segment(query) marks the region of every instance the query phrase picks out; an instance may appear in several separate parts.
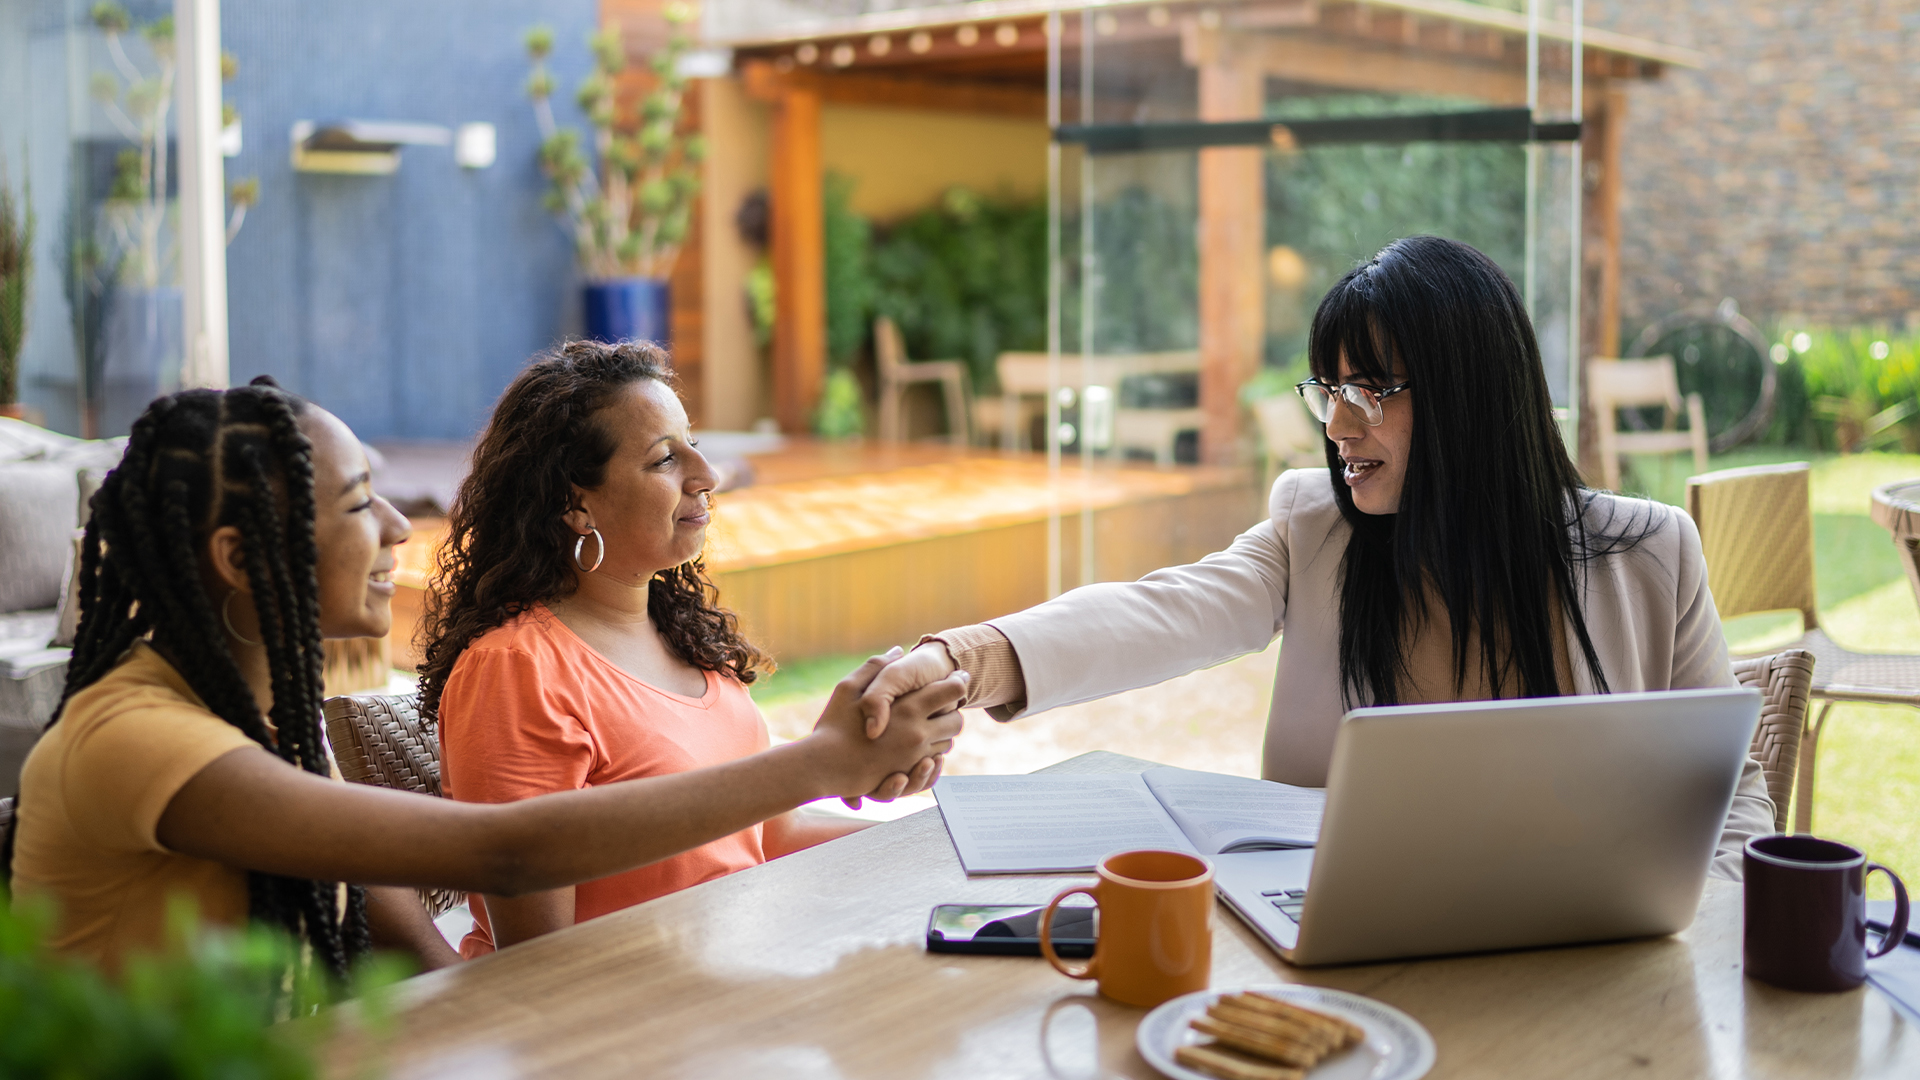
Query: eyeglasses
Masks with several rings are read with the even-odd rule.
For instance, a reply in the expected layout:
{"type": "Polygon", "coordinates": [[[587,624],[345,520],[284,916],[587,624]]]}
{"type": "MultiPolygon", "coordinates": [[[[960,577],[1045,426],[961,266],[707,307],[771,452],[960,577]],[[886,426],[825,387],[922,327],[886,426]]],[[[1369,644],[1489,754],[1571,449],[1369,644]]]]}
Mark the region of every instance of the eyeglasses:
{"type": "Polygon", "coordinates": [[[1368,426],[1379,426],[1384,420],[1382,401],[1411,387],[1411,381],[1378,388],[1356,383],[1344,383],[1332,388],[1315,378],[1297,384],[1295,388],[1313,416],[1322,424],[1331,423],[1336,399],[1346,401],[1368,426]]]}

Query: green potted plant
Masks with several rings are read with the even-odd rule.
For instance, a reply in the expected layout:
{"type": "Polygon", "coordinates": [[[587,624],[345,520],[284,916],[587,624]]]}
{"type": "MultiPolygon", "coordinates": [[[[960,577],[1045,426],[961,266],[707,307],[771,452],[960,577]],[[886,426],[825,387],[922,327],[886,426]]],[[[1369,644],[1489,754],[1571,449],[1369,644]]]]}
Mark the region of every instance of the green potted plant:
{"type": "Polygon", "coordinates": [[[10,186],[4,160],[0,158],[0,415],[18,419],[25,417],[18,395],[19,359],[24,341],[33,267],[33,245],[35,226],[29,186],[17,200],[10,186]]]}
{"type": "Polygon", "coordinates": [[[98,1077],[249,1077],[272,1080],[318,1077],[316,1053],[323,1041],[339,1038],[350,1015],[324,1007],[347,994],[359,999],[351,1018],[365,1034],[342,1042],[357,1049],[361,1074],[378,1074],[381,1052],[393,1025],[386,989],[407,973],[394,957],[378,957],[357,967],[350,986],[344,989],[301,960],[301,948],[285,934],[255,926],[243,932],[197,930],[190,908],[179,904],[169,912],[172,943],[162,954],[133,956],[116,979],[107,978],[91,964],[57,955],[45,945],[52,920],[47,906],[15,901],[0,891],[0,1076],[26,1078],[98,1077]]]}
{"type": "MultiPolygon", "coordinates": [[[[103,39],[113,70],[95,73],[90,88],[110,123],[130,145],[117,154],[111,186],[102,212],[103,246],[110,248],[121,276],[113,307],[104,319],[104,359],[100,391],[103,433],[124,432],[152,398],[171,388],[178,375],[183,349],[183,298],[177,279],[177,258],[170,234],[174,206],[169,191],[169,117],[175,97],[176,63],[173,19],[169,14],[135,28],[127,9],[110,0],[93,5],[89,17],[103,39]],[[144,63],[128,50],[128,36],[136,33],[145,46],[144,63]]],[[[228,224],[228,242],[236,234],[248,208],[258,200],[258,182],[250,178],[235,182],[228,195],[235,208],[228,224]]],[[[222,54],[222,81],[232,80],[239,67],[231,54],[222,54]]],[[[237,124],[239,114],[228,104],[223,107],[223,124],[237,124]]]]}
{"type": "Polygon", "coordinates": [[[647,60],[651,84],[631,109],[622,109],[617,92],[628,60],[618,27],[608,26],[588,38],[595,65],[576,90],[576,101],[590,124],[591,158],[578,130],[558,125],[550,102],[557,85],[546,64],[553,50],[553,31],[541,25],[527,32],[525,42],[532,69],[527,85],[542,139],[538,160],[550,183],[545,206],[565,222],[584,281],[583,294],[587,337],[610,341],[634,338],[670,343],[670,297],[668,279],[687,234],[705,148],[701,135],[682,129],[682,104],[687,82],[678,65],[691,40],[686,30],[694,11],[685,3],[669,2],[663,11],[668,30],[665,45],[647,60]]]}

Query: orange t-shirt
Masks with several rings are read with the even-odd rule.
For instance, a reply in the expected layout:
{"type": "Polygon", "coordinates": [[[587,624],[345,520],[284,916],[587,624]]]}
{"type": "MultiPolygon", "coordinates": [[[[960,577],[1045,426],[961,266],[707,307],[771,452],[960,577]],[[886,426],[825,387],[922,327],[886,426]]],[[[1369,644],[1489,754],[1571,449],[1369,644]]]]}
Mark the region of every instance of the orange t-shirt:
{"type": "MultiPolygon", "coordinates": [[[[544,606],[537,606],[474,640],[457,660],[444,689],[439,710],[444,794],[459,801],[494,803],[697,769],[746,757],[771,745],[764,720],[742,684],[708,671],[706,693],[696,699],[651,686],[612,664],[580,639],[544,606]]],[[[598,917],[766,861],[758,825],[673,857],[575,887],[575,921],[598,917]]],[[[471,959],[495,948],[483,902],[471,905],[476,928],[462,941],[461,953],[471,959]]]]}

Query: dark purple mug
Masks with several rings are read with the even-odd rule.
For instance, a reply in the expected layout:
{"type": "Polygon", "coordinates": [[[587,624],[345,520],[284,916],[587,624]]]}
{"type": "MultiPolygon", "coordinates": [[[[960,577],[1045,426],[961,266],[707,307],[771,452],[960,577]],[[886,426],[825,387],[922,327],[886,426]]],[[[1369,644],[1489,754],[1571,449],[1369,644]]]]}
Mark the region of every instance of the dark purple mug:
{"type": "Polygon", "coordinates": [[[1752,978],[1788,990],[1820,992],[1851,990],[1865,981],[1867,959],[1885,954],[1904,940],[1910,910],[1904,884],[1890,869],[1867,861],[1864,853],[1846,844],[1805,835],[1780,834],[1750,839],[1745,846],[1744,869],[1745,907],[1744,942],[1745,973],[1752,978]],[[1894,885],[1896,904],[1890,932],[1875,953],[1866,951],[1865,875],[1876,870],[1884,872],[1894,885]]]}

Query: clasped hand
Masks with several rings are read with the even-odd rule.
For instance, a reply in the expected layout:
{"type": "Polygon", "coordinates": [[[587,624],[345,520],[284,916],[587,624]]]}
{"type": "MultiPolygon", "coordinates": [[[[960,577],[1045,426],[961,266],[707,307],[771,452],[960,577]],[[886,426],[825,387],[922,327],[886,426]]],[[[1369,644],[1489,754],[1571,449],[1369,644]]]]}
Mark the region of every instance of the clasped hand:
{"type": "MultiPolygon", "coordinates": [[[[963,697],[968,673],[957,669],[944,643],[929,640],[903,656],[897,647],[883,656],[873,658],[836,687],[836,702],[842,690],[851,689],[857,696],[857,707],[869,739],[881,739],[896,717],[906,721],[920,714],[922,695],[957,678],[963,697]]],[[[910,773],[893,773],[865,797],[883,802],[929,789],[937,781],[944,766],[944,753],[921,760],[910,773]]],[[[857,809],[861,801],[858,797],[842,800],[857,809]]],[[[959,700],[935,715],[958,709],[959,700]]]]}
{"type": "MultiPolygon", "coordinates": [[[[872,658],[838,683],[815,729],[815,736],[846,737],[864,743],[903,743],[916,737],[928,752],[907,770],[886,775],[864,797],[884,802],[929,789],[938,779],[953,736],[957,735],[962,723],[958,708],[965,695],[969,674],[955,669],[949,660],[946,670],[930,677],[932,666],[921,654],[924,648],[905,656],[898,647],[872,658]],[[892,727],[898,727],[894,738],[885,737],[892,727]]],[[[863,796],[853,795],[842,797],[849,807],[859,808],[863,796]]]]}

